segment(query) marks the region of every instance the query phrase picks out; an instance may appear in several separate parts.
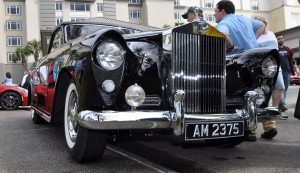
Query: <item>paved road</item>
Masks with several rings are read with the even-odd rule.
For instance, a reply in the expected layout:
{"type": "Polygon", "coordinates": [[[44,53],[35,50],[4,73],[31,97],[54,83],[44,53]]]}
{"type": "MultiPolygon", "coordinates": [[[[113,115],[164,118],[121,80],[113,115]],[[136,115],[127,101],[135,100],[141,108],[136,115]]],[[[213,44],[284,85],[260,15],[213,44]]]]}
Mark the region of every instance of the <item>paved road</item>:
{"type": "MultiPolygon", "coordinates": [[[[300,140],[299,136],[300,126],[300,121],[292,117],[299,86],[292,86],[289,91],[287,103],[288,101],[290,110],[286,113],[291,117],[287,120],[278,120],[277,125],[279,133],[274,140],[270,141],[259,138],[257,142],[245,142],[233,148],[225,148],[209,147],[203,142],[194,143],[189,145],[181,146],[172,145],[168,142],[161,141],[162,138],[153,138],[153,141],[141,142],[122,142],[115,145],[109,145],[102,158],[97,162],[86,164],[78,164],[72,160],[65,149],[62,128],[54,125],[45,124],[43,125],[34,125],[31,121],[29,109],[23,109],[15,111],[8,111],[0,110],[0,172],[88,172],[175,172],[229,172],[238,173],[243,172],[248,173],[300,172],[299,158],[300,154],[300,140]]],[[[263,132],[260,124],[257,133],[259,134],[263,132]]]]}
{"type": "Polygon", "coordinates": [[[20,109],[22,110],[10,111],[0,110],[0,172],[2,173],[27,172],[25,173],[39,172],[43,173],[48,172],[108,172],[112,173],[117,172],[128,172],[132,173],[143,172],[172,172],[167,169],[125,151],[123,151],[113,146],[108,146],[101,160],[97,162],[86,164],[79,164],[73,161],[66,150],[62,128],[55,125],[44,124],[42,125],[36,125],[32,123],[31,118],[30,109],[20,109]]]}
{"type": "Polygon", "coordinates": [[[278,135],[272,140],[266,140],[259,137],[263,130],[260,123],[257,130],[258,138],[257,142],[245,142],[233,148],[225,148],[209,147],[205,144],[200,142],[184,146],[175,146],[170,144],[169,142],[158,141],[146,142],[125,142],[117,144],[117,146],[128,150],[150,160],[155,161],[163,165],[179,172],[206,172],[255,173],[277,173],[286,172],[293,173],[300,172],[300,166],[299,162],[300,152],[300,120],[294,118],[293,116],[296,100],[298,94],[299,86],[292,86],[289,88],[287,101],[289,110],[286,112],[289,116],[288,120],[277,120],[278,135]]]}

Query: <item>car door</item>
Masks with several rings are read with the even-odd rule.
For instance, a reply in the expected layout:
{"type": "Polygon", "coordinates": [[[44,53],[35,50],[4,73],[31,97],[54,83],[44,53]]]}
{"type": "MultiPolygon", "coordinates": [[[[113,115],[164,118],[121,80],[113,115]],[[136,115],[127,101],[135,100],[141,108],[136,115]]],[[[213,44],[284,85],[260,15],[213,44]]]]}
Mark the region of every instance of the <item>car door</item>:
{"type": "Polygon", "coordinates": [[[49,67],[48,65],[44,65],[40,67],[39,67],[33,75],[34,85],[34,99],[33,104],[43,113],[49,117],[50,117],[51,110],[50,108],[52,104],[51,99],[49,99],[48,82],[48,77],[49,67]]]}

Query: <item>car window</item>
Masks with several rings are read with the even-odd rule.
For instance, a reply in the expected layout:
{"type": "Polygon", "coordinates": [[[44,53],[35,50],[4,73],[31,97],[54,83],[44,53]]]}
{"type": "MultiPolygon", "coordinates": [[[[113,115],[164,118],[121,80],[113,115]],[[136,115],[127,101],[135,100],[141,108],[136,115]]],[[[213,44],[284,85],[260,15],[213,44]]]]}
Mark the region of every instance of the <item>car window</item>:
{"type": "Polygon", "coordinates": [[[107,28],[109,27],[113,28],[118,29],[121,34],[130,34],[139,32],[141,31],[126,28],[118,27],[108,26],[100,25],[96,25],[88,24],[90,25],[76,24],[70,24],[65,27],[65,29],[67,36],[66,38],[68,42],[69,41],[75,39],[82,35],[83,35],[99,30],[103,28],[107,28]]]}
{"type": "Polygon", "coordinates": [[[52,42],[51,51],[52,52],[62,46],[64,43],[63,33],[61,29],[57,30],[54,34],[54,37],[52,42]]]}
{"type": "Polygon", "coordinates": [[[44,85],[47,85],[48,84],[47,80],[48,82],[47,78],[48,76],[47,72],[48,74],[48,66],[44,65],[45,66],[42,66],[39,68],[40,76],[41,83],[44,85]]]}
{"type": "Polygon", "coordinates": [[[33,84],[35,85],[39,85],[40,83],[39,72],[37,69],[32,75],[33,84]]]}
{"type": "Polygon", "coordinates": [[[67,26],[66,26],[65,30],[66,30],[67,37],[66,37],[68,42],[69,41],[75,39],[82,35],[93,32],[94,31],[98,30],[105,27],[106,26],[98,25],[88,25],[76,24],[72,24],[67,26]]]}

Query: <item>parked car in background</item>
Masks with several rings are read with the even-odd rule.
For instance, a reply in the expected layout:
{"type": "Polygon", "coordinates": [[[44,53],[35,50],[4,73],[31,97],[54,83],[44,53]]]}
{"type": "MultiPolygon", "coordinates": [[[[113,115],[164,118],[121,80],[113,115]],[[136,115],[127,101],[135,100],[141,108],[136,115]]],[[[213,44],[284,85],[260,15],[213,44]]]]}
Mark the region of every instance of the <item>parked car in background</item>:
{"type": "Polygon", "coordinates": [[[296,84],[296,85],[300,85],[300,74],[298,74],[292,75],[291,73],[290,78],[291,78],[290,83],[291,85],[296,84]]]}
{"type": "Polygon", "coordinates": [[[9,85],[1,84],[0,87],[0,107],[3,109],[8,110],[12,110],[16,109],[20,106],[27,106],[29,105],[28,100],[28,92],[26,89],[22,88],[17,85],[9,85]]]}
{"type": "Polygon", "coordinates": [[[52,35],[47,55],[39,61],[33,75],[33,84],[29,92],[32,103],[32,121],[37,124],[44,120],[51,123],[63,123],[66,144],[69,154],[78,162],[85,162],[97,160],[101,157],[108,139],[117,139],[121,136],[128,136],[133,137],[140,134],[144,136],[163,135],[173,135],[185,142],[199,140],[231,146],[240,144],[249,130],[256,129],[259,118],[271,118],[280,114],[276,108],[267,107],[273,88],[273,81],[277,75],[279,58],[277,50],[263,49],[257,49],[226,57],[224,35],[218,32],[208,24],[195,22],[167,30],[159,30],[149,27],[118,21],[101,21],[106,19],[100,18],[94,21],[84,22],[63,22],[55,30],[52,35]]]}

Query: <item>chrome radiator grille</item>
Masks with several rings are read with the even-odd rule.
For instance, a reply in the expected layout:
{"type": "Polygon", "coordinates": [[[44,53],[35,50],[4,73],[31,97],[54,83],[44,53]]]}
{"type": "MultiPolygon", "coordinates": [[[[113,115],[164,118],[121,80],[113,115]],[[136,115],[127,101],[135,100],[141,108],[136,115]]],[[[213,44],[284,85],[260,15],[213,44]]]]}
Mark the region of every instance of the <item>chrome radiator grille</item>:
{"type": "Polygon", "coordinates": [[[216,37],[212,37],[201,35],[173,32],[172,37],[172,79],[173,91],[180,90],[185,90],[184,110],[186,114],[194,114],[217,113],[225,112],[225,67],[225,39],[216,37]]]}

